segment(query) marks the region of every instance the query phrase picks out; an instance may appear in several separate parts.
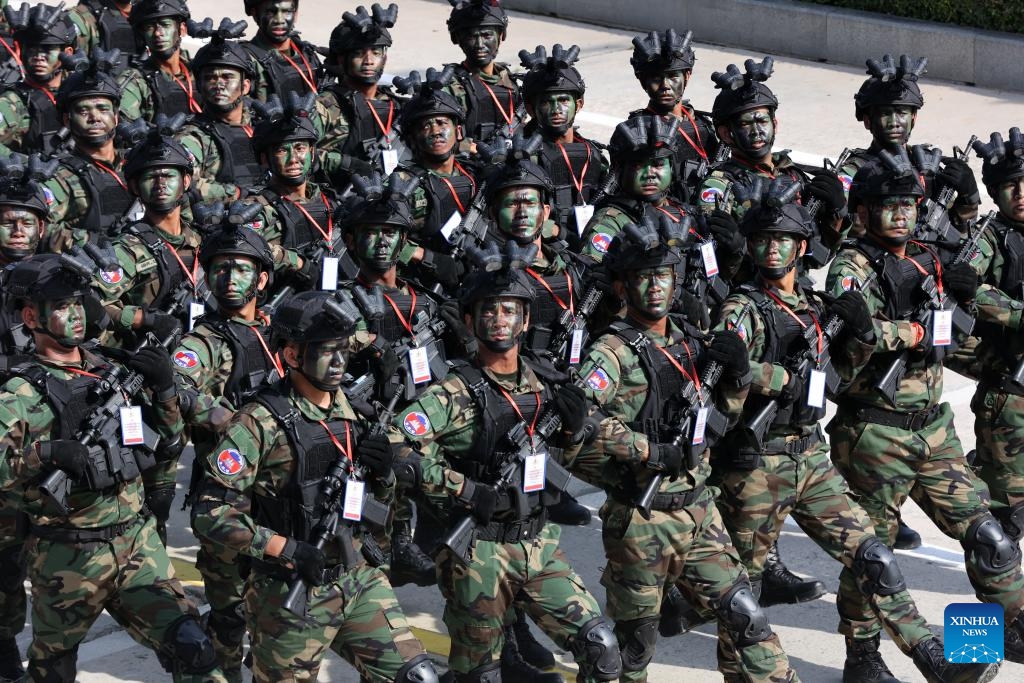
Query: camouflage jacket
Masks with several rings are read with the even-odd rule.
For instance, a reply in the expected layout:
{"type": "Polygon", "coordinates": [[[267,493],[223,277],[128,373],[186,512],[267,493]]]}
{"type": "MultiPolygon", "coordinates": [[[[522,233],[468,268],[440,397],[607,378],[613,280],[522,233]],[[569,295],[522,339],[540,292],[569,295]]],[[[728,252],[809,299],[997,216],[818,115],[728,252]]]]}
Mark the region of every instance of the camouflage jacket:
{"type": "Polygon", "coordinates": [[[266,101],[272,94],[276,94],[284,101],[289,93],[279,91],[281,84],[275,84],[269,70],[271,63],[275,69],[293,69],[298,76],[296,82],[302,84],[297,92],[300,96],[310,92],[317,93],[323,79],[321,60],[314,44],[293,37],[287,57],[258,33],[251,41],[243,42],[242,46],[252,55],[255,74],[252,82],[251,95],[255,100],[266,101]]]}
{"type": "MultiPolygon", "coordinates": [[[[75,171],[70,164],[65,162],[60,164],[54,176],[43,184],[50,211],[47,238],[50,251],[59,253],[66,250],[72,246],[84,244],[89,234],[101,230],[99,225],[87,225],[91,209],[92,197],[86,183],[75,171]]],[[[127,183],[123,175],[124,157],[118,154],[113,163],[93,160],[73,150],[65,156],[92,163],[105,172],[107,168],[115,174],[119,184],[123,186],[126,197],[124,202],[127,206],[131,205],[127,183]]],[[[108,216],[113,221],[121,216],[108,216]]]]}
{"type": "MultiPolygon", "coordinates": [[[[217,178],[223,168],[222,153],[215,139],[195,123],[189,123],[177,136],[179,141],[192,156],[195,169],[192,179],[192,188],[199,196],[203,202],[229,202],[244,196],[246,188],[242,188],[232,182],[221,182],[217,178]]],[[[240,125],[252,138],[252,113],[249,107],[243,104],[243,117],[240,125]]]]}
{"type": "Polygon", "coordinates": [[[190,60],[187,53],[182,50],[179,73],[172,75],[160,67],[151,56],[136,63],[118,76],[118,82],[122,95],[119,107],[119,113],[122,121],[132,121],[140,118],[154,123],[158,112],[171,117],[178,113],[189,115],[201,113],[201,109],[198,76],[189,69],[190,60]],[[159,108],[160,104],[152,88],[150,79],[159,79],[167,87],[180,88],[188,103],[185,109],[168,111],[159,108]]]}

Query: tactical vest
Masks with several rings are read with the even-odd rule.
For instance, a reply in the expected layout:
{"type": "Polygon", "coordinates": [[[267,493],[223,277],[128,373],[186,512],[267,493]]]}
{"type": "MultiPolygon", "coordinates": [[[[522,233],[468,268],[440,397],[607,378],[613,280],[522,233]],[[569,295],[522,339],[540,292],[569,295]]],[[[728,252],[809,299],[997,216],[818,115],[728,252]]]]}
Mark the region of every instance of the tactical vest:
{"type": "MultiPolygon", "coordinates": [[[[297,251],[302,250],[315,243],[322,242],[324,238],[320,231],[327,231],[331,214],[329,206],[324,200],[324,194],[312,200],[299,203],[320,227],[320,230],[312,224],[307,216],[293,203],[269,188],[265,188],[260,192],[273,206],[282,224],[282,232],[281,243],[284,248],[297,251]]],[[[334,226],[335,231],[340,226],[334,226]]]]}
{"type": "Polygon", "coordinates": [[[266,173],[259,162],[251,137],[243,126],[236,126],[202,117],[196,117],[192,122],[213,138],[221,155],[221,166],[215,178],[216,182],[233,184],[246,189],[259,184],[266,173]]]}
{"type": "Polygon", "coordinates": [[[87,0],[83,2],[95,18],[99,31],[99,46],[106,51],[116,48],[121,52],[116,74],[120,74],[128,65],[130,58],[140,51],[136,38],[134,30],[126,17],[116,8],[107,5],[97,0],[87,0]]]}
{"type": "MultiPolygon", "coordinates": [[[[80,227],[90,232],[108,233],[128,212],[136,201],[130,192],[108,173],[100,169],[90,161],[79,156],[72,154],[64,157],[61,162],[72,170],[82,184],[89,197],[88,211],[81,221],[80,227]]],[[[117,173],[123,180],[123,173],[117,173]]]]}
{"type": "MultiPolygon", "coordinates": [[[[140,65],[139,70],[149,86],[152,98],[154,111],[154,121],[156,116],[162,113],[170,117],[180,113],[191,115],[188,95],[178,82],[168,77],[161,71],[152,65],[140,65]]],[[[194,97],[199,98],[198,85],[194,85],[194,97]]]]}
{"type": "Polygon", "coordinates": [[[911,260],[915,261],[928,273],[935,274],[935,262],[930,253],[923,252],[906,259],[899,258],[884,249],[865,240],[857,240],[852,246],[867,257],[878,275],[877,281],[883,289],[885,299],[884,314],[891,320],[907,319],[925,298],[920,286],[924,278],[921,272],[911,264],[911,260]]]}
{"type": "Polygon", "coordinates": [[[526,346],[536,353],[547,353],[552,336],[559,331],[558,321],[565,310],[558,300],[568,307],[572,301],[578,307],[582,294],[580,277],[570,269],[571,280],[573,292],[570,297],[570,289],[565,272],[549,275],[540,275],[540,280],[528,274],[528,279],[533,287],[535,296],[530,308],[530,325],[527,336],[526,346]]]}
{"type": "Polygon", "coordinates": [[[505,118],[512,109],[514,120],[521,102],[520,92],[511,90],[507,86],[496,85],[488,87],[482,80],[468,71],[463,67],[457,66],[454,73],[466,91],[467,107],[465,126],[466,135],[473,139],[487,142],[500,133],[507,132],[508,125],[505,118]],[[495,97],[501,108],[500,112],[495,102],[495,97]],[[494,98],[490,95],[493,90],[494,98]]]}
{"type": "Polygon", "coordinates": [[[10,310],[4,301],[4,307],[0,314],[0,353],[7,355],[30,354],[34,346],[34,338],[27,330],[21,319],[20,312],[10,310]]]}
{"type": "Polygon", "coordinates": [[[414,326],[418,315],[424,319],[430,319],[435,315],[438,307],[432,298],[422,293],[417,293],[415,310],[410,311],[413,299],[411,295],[396,290],[384,292],[394,305],[385,300],[384,307],[384,314],[378,324],[377,333],[392,345],[410,339],[410,334],[396,313],[396,307],[407,323],[414,326]]]}
{"type": "MultiPolygon", "coordinates": [[[[426,247],[447,253],[451,248],[446,239],[441,235],[440,230],[454,213],[460,213],[459,206],[448,186],[440,176],[418,168],[414,168],[421,181],[421,187],[427,195],[429,212],[425,218],[421,232],[426,247]]],[[[446,178],[454,189],[464,209],[468,210],[472,202],[476,185],[470,177],[460,173],[446,178]]]]}
{"type": "MultiPolygon", "coordinates": [[[[148,306],[154,310],[165,310],[170,307],[175,293],[182,287],[187,278],[170,247],[154,228],[148,224],[140,221],[127,227],[126,232],[139,238],[156,260],[159,283],[158,293],[154,299],[148,306]]],[[[192,270],[197,252],[190,250],[183,253],[179,251],[179,256],[187,267],[192,270]]],[[[186,317],[188,312],[188,305],[183,307],[186,317]]],[[[191,296],[190,301],[195,299],[191,296]]]]}
{"type": "Polygon", "coordinates": [[[25,103],[29,112],[30,124],[22,142],[22,153],[27,154],[37,152],[47,155],[52,154],[55,150],[56,143],[54,138],[63,126],[61,117],[54,102],[50,98],[47,92],[40,89],[28,86],[23,81],[15,87],[25,103]]]}
{"type": "Polygon", "coordinates": [[[276,368],[257,337],[257,331],[267,339],[270,331],[266,324],[255,327],[246,325],[234,320],[225,319],[218,317],[204,317],[204,322],[208,323],[222,338],[229,346],[233,359],[231,373],[223,388],[223,395],[235,406],[242,406],[268,381],[279,379],[276,368]]]}
{"type": "MultiPolygon", "coordinates": [[[[322,520],[322,488],[325,476],[341,455],[323,426],[319,422],[309,421],[294,407],[287,396],[281,393],[281,384],[276,384],[259,392],[254,400],[265,406],[286,434],[293,456],[292,473],[285,487],[274,497],[254,492],[251,514],[257,523],[285,536],[308,540],[322,520]]],[[[354,452],[366,429],[357,421],[333,420],[325,422],[331,434],[345,447],[350,442],[354,452]]]]}
{"type": "Polygon", "coordinates": [[[589,203],[590,199],[600,186],[602,174],[602,160],[599,151],[595,145],[589,142],[576,142],[565,144],[560,148],[556,143],[544,142],[538,158],[539,164],[548,172],[554,187],[553,208],[554,212],[552,217],[561,228],[568,230],[576,230],[573,207],[578,204],[589,203]],[[575,181],[582,181],[582,192],[577,191],[575,181]],[[563,147],[568,158],[571,171],[562,154],[563,147]]]}
{"type": "Polygon", "coordinates": [[[1004,260],[1004,264],[1002,276],[998,284],[999,289],[1013,297],[1019,299],[1024,298],[1024,236],[1021,232],[1006,225],[997,219],[989,223],[999,238],[999,243],[1004,260]]]}
{"type": "Polygon", "coordinates": [[[360,93],[338,84],[334,84],[329,91],[334,97],[349,127],[348,134],[343,143],[337,150],[341,153],[368,161],[370,151],[376,147],[384,134],[370,110],[371,105],[382,123],[387,126],[390,105],[394,103],[392,130],[397,122],[400,109],[397,102],[393,98],[368,100],[360,93]]]}
{"type": "MultiPolygon", "coordinates": [[[[247,41],[243,46],[263,68],[270,90],[284,100],[288,93],[293,92],[300,96],[313,92],[310,86],[296,68],[287,62],[278,50],[264,48],[247,41]]],[[[318,80],[319,57],[311,45],[303,41],[294,40],[293,45],[297,46],[309,64],[311,73],[307,72],[302,57],[296,56],[291,58],[315,86],[318,80]]]]}

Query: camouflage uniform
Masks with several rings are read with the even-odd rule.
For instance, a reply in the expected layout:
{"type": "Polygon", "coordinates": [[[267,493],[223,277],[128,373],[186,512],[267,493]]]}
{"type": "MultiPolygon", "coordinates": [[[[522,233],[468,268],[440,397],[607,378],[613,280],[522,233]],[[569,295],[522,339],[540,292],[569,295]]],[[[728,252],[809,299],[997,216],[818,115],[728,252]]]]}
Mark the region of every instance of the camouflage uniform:
{"type": "Polygon", "coordinates": [[[630,223],[638,223],[647,217],[657,221],[659,215],[666,215],[677,223],[685,216],[694,217],[694,209],[670,198],[654,203],[645,202],[623,194],[618,194],[611,197],[598,208],[583,232],[580,253],[599,261],[603,259],[613,239],[630,223]]]}
{"type": "Polygon", "coordinates": [[[108,51],[115,48],[121,50],[120,67],[115,71],[119,72],[128,66],[129,58],[141,50],[136,38],[135,33],[126,15],[118,8],[113,0],[80,0],[79,4],[68,10],[69,17],[78,30],[78,43],[77,48],[89,55],[98,47],[108,51]]]}
{"type": "MultiPolygon", "coordinates": [[[[340,171],[348,170],[344,158],[348,156],[369,162],[385,139],[393,146],[404,151],[404,145],[398,141],[397,123],[401,109],[401,102],[389,86],[378,86],[373,100],[366,100],[362,94],[341,84],[334,84],[321,91],[317,99],[317,130],[320,135],[321,166],[323,171],[332,177],[340,171]],[[369,110],[372,105],[377,118],[369,110]]],[[[377,170],[383,172],[383,162],[378,159],[377,170]]]]}
{"type": "Polygon", "coordinates": [[[245,138],[252,138],[251,111],[243,102],[243,119],[239,125],[223,124],[204,115],[197,117],[183,129],[177,138],[194,159],[195,171],[192,188],[203,202],[229,202],[244,195],[247,188],[259,184],[265,173],[259,163],[255,150],[251,144],[245,144],[245,138]],[[221,148],[221,144],[211,131],[222,127],[228,129],[233,135],[233,150],[227,155],[221,148]]]}
{"type": "Polygon", "coordinates": [[[29,87],[22,81],[0,92],[0,152],[8,156],[13,152],[28,154],[32,152],[50,152],[44,141],[61,128],[61,120],[54,101],[57,90],[46,87],[29,87]],[[33,131],[34,123],[40,130],[33,131]]]}
{"type": "Polygon", "coordinates": [[[713,163],[721,145],[709,113],[697,110],[686,100],[682,100],[682,117],[673,114],[659,115],[650,107],[630,112],[629,117],[649,115],[658,115],[664,119],[673,118],[679,135],[676,146],[674,158],[678,176],[674,182],[674,194],[678,200],[695,203],[699,195],[697,172],[703,162],[713,163]]]}
{"type": "Polygon", "coordinates": [[[290,92],[300,95],[318,92],[322,79],[321,59],[314,45],[306,41],[292,39],[286,56],[258,33],[252,40],[240,44],[252,55],[255,72],[252,82],[252,96],[259,101],[267,101],[271,95],[276,94],[284,101],[290,92]]]}
{"type": "Polygon", "coordinates": [[[72,152],[63,157],[54,178],[44,183],[50,208],[48,235],[50,251],[60,252],[85,242],[91,233],[107,233],[126,215],[136,200],[129,191],[123,174],[124,158],[118,155],[113,162],[92,159],[78,152],[72,152]]]}
{"type": "Polygon", "coordinates": [[[158,114],[163,113],[170,117],[178,113],[189,115],[201,113],[199,86],[197,82],[198,75],[190,71],[188,55],[183,52],[180,56],[180,72],[172,75],[160,67],[152,56],[139,61],[133,61],[132,65],[118,76],[118,84],[121,89],[122,97],[119,107],[119,113],[122,121],[133,121],[139,118],[154,123],[158,114]]]}
{"type": "Polygon", "coordinates": [[[456,78],[444,89],[456,98],[466,113],[465,133],[466,137],[458,149],[468,152],[476,141],[490,143],[499,135],[509,138],[525,117],[525,109],[520,91],[507,64],[494,62],[494,73],[490,75],[468,71],[462,64],[453,64],[456,78]],[[500,110],[492,98],[491,91],[500,105],[500,110]]]}

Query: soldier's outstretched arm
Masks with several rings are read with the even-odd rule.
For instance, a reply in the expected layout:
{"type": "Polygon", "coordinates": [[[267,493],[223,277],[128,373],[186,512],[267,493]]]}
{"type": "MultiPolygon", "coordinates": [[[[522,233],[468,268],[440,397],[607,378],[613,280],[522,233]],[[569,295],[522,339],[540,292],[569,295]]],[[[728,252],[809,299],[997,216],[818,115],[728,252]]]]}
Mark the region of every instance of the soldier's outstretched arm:
{"type": "Polygon", "coordinates": [[[396,430],[388,435],[397,446],[396,460],[416,471],[398,471],[399,486],[417,485],[428,494],[448,494],[454,497],[461,491],[466,477],[451,467],[445,453],[445,446],[461,442],[466,445],[471,444],[476,411],[473,400],[463,382],[451,376],[442,383],[432,386],[418,399],[396,414],[393,424],[396,430]]]}
{"type": "Polygon", "coordinates": [[[918,341],[917,324],[907,320],[894,321],[886,319],[883,313],[884,303],[884,295],[877,278],[868,282],[872,269],[866,258],[852,250],[843,250],[829,266],[825,289],[831,295],[837,297],[849,289],[860,289],[875,320],[876,341],[874,352],[902,351],[913,347],[918,341]]]}

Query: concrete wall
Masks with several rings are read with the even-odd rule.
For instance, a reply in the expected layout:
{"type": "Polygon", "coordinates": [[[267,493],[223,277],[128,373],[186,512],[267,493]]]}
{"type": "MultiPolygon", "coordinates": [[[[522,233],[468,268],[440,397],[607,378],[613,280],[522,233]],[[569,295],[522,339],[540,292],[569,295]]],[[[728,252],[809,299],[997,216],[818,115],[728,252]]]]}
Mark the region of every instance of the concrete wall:
{"type": "Polygon", "coordinates": [[[886,53],[928,57],[928,73],[930,77],[970,83],[985,87],[1024,91],[1024,36],[971,29],[834,8],[787,0],[502,0],[507,8],[629,29],[650,30],[673,27],[679,30],[692,30],[697,41],[739,46],[758,51],[861,66],[868,57],[879,57],[886,53]]]}

